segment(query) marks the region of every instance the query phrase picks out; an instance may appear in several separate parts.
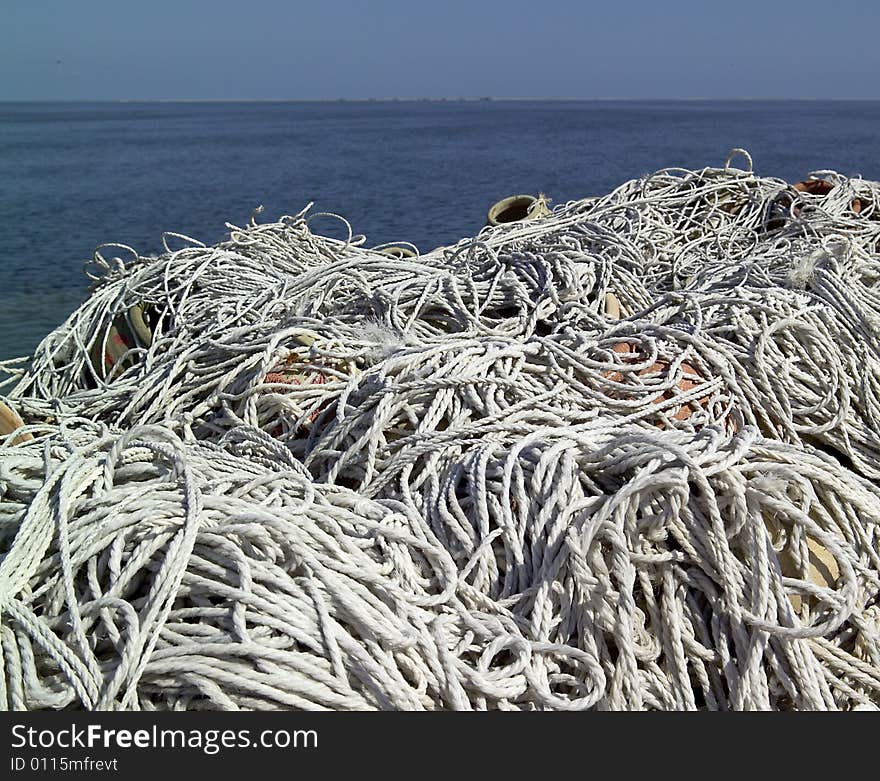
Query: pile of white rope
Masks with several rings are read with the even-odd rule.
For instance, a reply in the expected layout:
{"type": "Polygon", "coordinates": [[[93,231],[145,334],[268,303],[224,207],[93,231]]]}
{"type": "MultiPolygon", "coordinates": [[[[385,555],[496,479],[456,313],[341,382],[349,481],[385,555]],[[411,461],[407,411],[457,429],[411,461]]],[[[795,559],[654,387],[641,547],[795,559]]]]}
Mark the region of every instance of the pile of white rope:
{"type": "Polygon", "coordinates": [[[96,283],[90,299],[42,342],[26,368],[7,361],[3,400],[27,425],[0,438],[0,706],[8,708],[187,709],[874,709],[880,701],[880,184],[820,171],[798,185],[756,176],[747,169],[665,170],[621,186],[607,196],[562,204],[546,219],[484,229],[477,237],[406,260],[364,248],[363,236],[334,241],[311,232],[309,210],[275,223],[230,227],[230,240],[211,248],[174,234],[156,259],[116,245],[99,249],[89,270],[96,283]]]}

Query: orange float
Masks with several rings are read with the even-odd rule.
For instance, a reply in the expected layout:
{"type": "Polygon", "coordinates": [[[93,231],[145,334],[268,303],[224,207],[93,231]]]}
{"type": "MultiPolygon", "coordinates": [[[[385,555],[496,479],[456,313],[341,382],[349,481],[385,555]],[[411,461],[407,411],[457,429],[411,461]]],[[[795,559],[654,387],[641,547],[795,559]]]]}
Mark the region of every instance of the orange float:
{"type": "MultiPolygon", "coordinates": [[[[678,392],[683,393],[698,387],[699,383],[687,377],[682,377],[674,389],[667,389],[652,400],[655,404],[674,399],[678,392]]],[[[626,363],[637,363],[642,360],[642,356],[637,345],[623,340],[612,347],[613,352],[623,356],[633,356],[632,360],[625,360],[626,363]]],[[[691,417],[694,411],[691,404],[695,402],[690,402],[681,405],[672,416],[673,420],[684,421],[691,417]]],[[[670,363],[661,360],[640,371],[639,376],[665,372],[670,368],[670,363]]],[[[625,379],[621,372],[607,371],[602,375],[613,382],[621,382],[625,379]]],[[[684,373],[695,376],[701,376],[697,369],[687,362],[682,362],[681,367],[684,373]]],[[[698,399],[695,403],[705,406],[708,396],[704,399],[698,399]]]]}
{"type": "MultiPolygon", "coordinates": [[[[15,410],[0,400],[0,438],[13,433],[24,426],[24,422],[15,410]]],[[[12,445],[27,441],[32,440],[33,436],[29,433],[23,433],[13,439],[11,443],[12,445]]]]}

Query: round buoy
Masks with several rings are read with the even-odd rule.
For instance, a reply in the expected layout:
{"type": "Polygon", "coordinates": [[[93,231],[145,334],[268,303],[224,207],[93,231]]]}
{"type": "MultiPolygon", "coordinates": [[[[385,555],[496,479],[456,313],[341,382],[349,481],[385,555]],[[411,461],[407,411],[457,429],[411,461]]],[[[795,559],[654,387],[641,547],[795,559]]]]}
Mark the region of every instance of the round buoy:
{"type": "MultiPolygon", "coordinates": [[[[840,575],[840,565],[832,553],[816,539],[806,536],[806,560],[801,563],[788,543],[781,545],[787,535],[783,535],[781,527],[774,518],[764,518],[779,563],[781,573],[784,577],[805,581],[821,588],[833,589],[840,575]]],[[[799,613],[805,602],[815,607],[817,600],[814,595],[790,592],[787,596],[794,610],[799,613]]]]}
{"type": "Polygon", "coordinates": [[[795,191],[807,193],[812,195],[823,196],[831,192],[835,185],[833,183],[823,179],[811,179],[797,182],[792,186],[795,191]]]}
{"type": "MultiPolygon", "coordinates": [[[[825,179],[808,179],[793,184],[792,187],[795,191],[821,197],[828,195],[837,185],[825,179]]],[[[859,198],[855,198],[850,202],[850,207],[854,214],[859,214],[862,209],[862,203],[859,198]]]]}
{"type": "Polygon", "coordinates": [[[140,304],[136,304],[129,309],[129,317],[133,331],[141,342],[143,347],[149,348],[152,343],[152,331],[147,322],[145,307],[140,304]]]}
{"type": "MultiPolygon", "coordinates": [[[[25,425],[23,420],[13,408],[0,401],[0,438],[13,433],[25,425]]],[[[24,433],[15,438],[12,442],[13,445],[34,439],[30,433],[24,433]]]]}
{"type": "Polygon", "coordinates": [[[546,201],[542,198],[537,198],[533,196],[520,194],[502,199],[491,206],[487,215],[488,224],[492,226],[514,222],[538,219],[549,215],[549,211],[546,206],[546,201]]]}
{"type": "Polygon", "coordinates": [[[395,245],[381,248],[378,251],[382,253],[399,259],[417,257],[417,253],[408,247],[395,245]]]}
{"type": "Polygon", "coordinates": [[[605,315],[610,318],[617,320],[621,319],[622,309],[618,298],[612,291],[608,291],[605,296],[604,307],[605,315]]]}
{"type": "MultiPolygon", "coordinates": [[[[675,387],[664,391],[651,400],[654,404],[660,404],[673,398],[679,393],[684,393],[698,387],[700,383],[688,377],[701,377],[700,372],[690,363],[682,362],[680,366],[683,375],[675,387]]],[[[622,341],[612,346],[612,351],[620,356],[622,363],[627,364],[640,363],[643,359],[643,355],[638,346],[628,341],[622,341]]],[[[705,406],[708,401],[708,396],[680,406],[672,412],[671,419],[678,421],[685,421],[689,419],[695,410],[695,405],[705,406]]],[[[669,371],[670,366],[668,362],[661,359],[638,372],[639,376],[669,371]]],[[[622,373],[613,371],[605,371],[601,375],[615,382],[623,382],[625,377],[622,373]]]]}

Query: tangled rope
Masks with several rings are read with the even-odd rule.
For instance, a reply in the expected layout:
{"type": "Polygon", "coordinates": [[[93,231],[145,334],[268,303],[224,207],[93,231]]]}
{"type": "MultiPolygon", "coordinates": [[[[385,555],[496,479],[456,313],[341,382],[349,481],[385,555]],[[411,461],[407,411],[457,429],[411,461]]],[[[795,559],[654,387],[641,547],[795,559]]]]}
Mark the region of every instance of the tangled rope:
{"type": "Polygon", "coordinates": [[[659,171],[603,196],[560,205],[545,219],[486,228],[478,236],[416,257],[391,257],[349,231],[345,242],[314,235],[308,210],[275,223],[230,227],[230,240],[212,247],[169,233],[163,255],[151,259],[116,245],[100,248],[88,270],[96,285],[91,297],[38,347],[28,367],[7,361],[4,405],[25,423],[0,438],[0,703],[7,708],[184,709],[855,709],[880,707],[880,254],[880,184],[821,171],[794,185],[753,175],[748,154],[736,149],[723,169],[659,171]]]}

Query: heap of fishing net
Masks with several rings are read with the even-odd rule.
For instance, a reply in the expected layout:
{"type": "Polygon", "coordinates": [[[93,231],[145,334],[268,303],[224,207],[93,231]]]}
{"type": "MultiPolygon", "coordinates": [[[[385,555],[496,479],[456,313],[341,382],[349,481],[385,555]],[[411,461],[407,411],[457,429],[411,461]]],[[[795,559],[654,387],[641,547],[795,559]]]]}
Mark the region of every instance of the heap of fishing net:
{"type": "Polygon", "coordinates": [[[547,219],[486,229],[475,238],[407,260],[311,233],[307,211],[274,223],[232,228],[229,241],[210,248],[191,241],[156,258],[96,259],[96,288],[88,301],[40,345],[28,369],[15,372],[5,399],[28,424],[0,440],[0,702],[9,708],[237,709],[271,708],[394,709],[854,709],[880,706],[880,403],[880,185],[823,171],[794,186],[730,166],[721,169],[665,170],[622,186],[607,196],[560,205],[547,219]]]}

